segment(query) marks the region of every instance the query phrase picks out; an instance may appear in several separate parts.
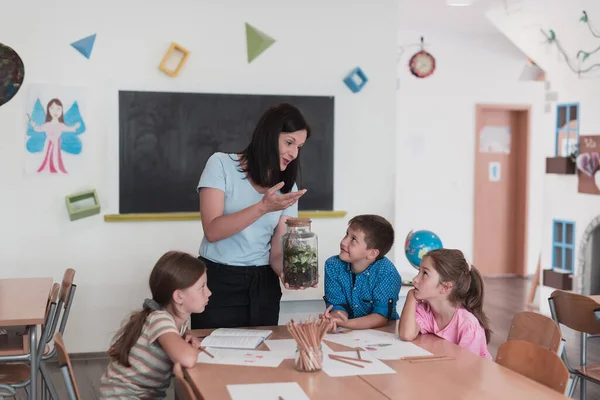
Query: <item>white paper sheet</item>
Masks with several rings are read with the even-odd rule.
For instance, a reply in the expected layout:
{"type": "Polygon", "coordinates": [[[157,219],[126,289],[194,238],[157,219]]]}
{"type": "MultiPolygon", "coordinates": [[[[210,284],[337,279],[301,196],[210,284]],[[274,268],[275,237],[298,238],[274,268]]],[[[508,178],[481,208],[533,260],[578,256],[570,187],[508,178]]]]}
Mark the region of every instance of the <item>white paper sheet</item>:
{"type": "Polygon", "coordinates": [[[429,352],[411,342],[407,342],[399,340],[391,344],[386,343],[378,344],[373,344],[363,347],[364,350],[370,354],[381,360],[396,360],[404,357],[433,355],[429,352]]]}
{"type": "Polygon", "coordinates": [[[211,364],[219,364],[236,365],[258,367],[277,367],[280,365],[284,358],[283,356],[267,351],[223,349],[211,348],[207,350],[215,357],[212,358],[204,352],[200,352],[198,356],[197,362],[211,364]]]}
{"type": "Polygon", "coordinates": [[[311,400],[296,382],[287,382],[285,383],[249,384],[226,385],[232,400],[278,400],[282,398],[286,400],[311,400]]]}
{"type": "Polygon", "coordinates": [[[402,341],[395,334],[376,330],[358,330],[342,334],[327,334],[325,340],[354,348],[359,347],[381,360],[392,360],[410,356],[417,356],[430,355],[432,354],[411,342],[402,341]]]}
{"type": "Polygon", "coordinates": [[[375,330],[368,329],[366,330],[356,330],[349,332],[336,334],[330,333],[325,336],[324,340],[330,341],[335,343],[354,348],[377,344],[381,344],[386,343],[391,344],[400,339],[394,334],[375,330]]]}
{"type": "MultiPolygon", "coordinates": [[[[270,350],[272,352],[287,359],[294,359],[297,347],[297,342],[293,339],[282,339],[278,340],[266,340],[265,343],[270,350]]],[[[322,342],[322,348],[323,354],[328,354],[334,351],[326,344],[322,342]]]]}
{"type": "MultiPolygon", "coordinates": [[[[366,352],[361,352],[361,358],[365,360],[370,360],[372,363],[365,363],[357,361],[349,361],[359,365],[363,365],[363,368],[358,367],[334,360],[329,357],[329,355],[324,356],[323,365],[323,371],[330,376],[335,377],[362,375],[391,374],[395,374],[396,371],[376,358],[372,355],[366,352]]],[[[357,358],[356,351],[347,351],[345,352],[335,352],[331,354],[353,358],[357,358]]]]}

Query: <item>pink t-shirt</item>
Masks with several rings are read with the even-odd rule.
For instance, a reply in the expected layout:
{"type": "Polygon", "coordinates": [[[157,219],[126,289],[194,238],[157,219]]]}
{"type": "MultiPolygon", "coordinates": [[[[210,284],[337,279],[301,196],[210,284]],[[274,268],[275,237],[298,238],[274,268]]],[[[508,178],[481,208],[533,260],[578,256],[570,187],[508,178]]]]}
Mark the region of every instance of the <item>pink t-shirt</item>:
{"type": "Polygon", "coordinates": [[[475,316],[464,308],[457,308],[451,321],[444,329],[438,329],[434,316],[427,303],[419,302],[416,309],[416,321],[420,328],[420,333],[425,334],[434,334],[487,359],[492,360],[492,357],[487,348],[485,331],[475,316]]]}

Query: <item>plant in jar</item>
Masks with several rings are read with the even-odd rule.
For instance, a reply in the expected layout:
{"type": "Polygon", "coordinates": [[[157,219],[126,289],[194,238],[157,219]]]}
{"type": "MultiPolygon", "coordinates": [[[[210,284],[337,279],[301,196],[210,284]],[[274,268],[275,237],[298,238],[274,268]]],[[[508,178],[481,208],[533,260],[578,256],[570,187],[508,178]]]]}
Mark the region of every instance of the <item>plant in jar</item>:
{"type": "Polygon", "coordinates": [[[314,239],[310,241],[301,234],[287,233],[283,238],[283,266],[285,278],[285,282],[291,287],[308,287],[313,286],[318,283],[318,260],[316,242],[316,236],[312,235],[308,238],[314,239]]]}
{"type": "Polygon", "coordinates": [[[285,281],[291,286],[312,286],[317,282],[314,282],[317,277],[318,272],[317,253],[316,249],[307,244],[292,244],[293,240],[288,238],[284,245],[284,261],[285,281]]]}

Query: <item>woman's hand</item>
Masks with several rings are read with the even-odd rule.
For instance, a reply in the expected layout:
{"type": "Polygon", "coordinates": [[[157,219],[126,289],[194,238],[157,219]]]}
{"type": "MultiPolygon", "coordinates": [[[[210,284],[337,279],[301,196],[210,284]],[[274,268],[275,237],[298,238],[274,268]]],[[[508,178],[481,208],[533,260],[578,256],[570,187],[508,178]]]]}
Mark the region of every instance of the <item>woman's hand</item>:
{"type": "Polygon", "coordinates": [[[275,193],[284,186],[284,182],[281,182],[267,190],[262,199],[261,204],[266,212],[280,211],[285,209],[291,206],[298,201],[301,196],[306,193],[306,189],[303,189],[296,192],[292,192],[285,194],[281,194],[275,193]]]}
{"type": "MultiPolygon", "coordinates": [[[[290,288],[289,284],[285,282],[285,276],[283,271],[282,271],[279,277],[284,287],[289,290],[304,290],[308,288],[318,288],[318,284],[316,284],[310,287],[303,287],[303,286],[296,288],[290,288]]],[[[319,273],[317,279],[319,279],[320,275],[319,273]]]]}

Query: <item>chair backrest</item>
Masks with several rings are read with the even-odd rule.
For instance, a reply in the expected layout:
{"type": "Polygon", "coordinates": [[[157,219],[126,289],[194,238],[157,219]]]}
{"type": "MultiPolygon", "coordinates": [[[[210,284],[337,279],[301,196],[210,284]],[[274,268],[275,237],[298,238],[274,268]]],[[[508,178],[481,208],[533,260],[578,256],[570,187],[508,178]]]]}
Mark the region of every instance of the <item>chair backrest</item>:
{"type": "Polygon", "coordinates": [[[562,334],[558,325],[555,321],[539,313],[525,311],[516,314],[513,319],[507,340],[524,340],[544,347],[558,353],[561,347],[562,334]]]}
{"type": "Polygon", "coordinates": [[[54,321],[54,325],[52,331],[54,333],[58,324],[59,318],[58,313],[63,313],[60,317],[60,323],[59,332],[64,335],[66,325],[72,304],[76,288],[76,284],[73,284],[75,273],[75,269],[68,268],[63,275],[57,310],[57,316],[54,321]]]}
{"type": "Polygon", "coordinates": [[[54,336],[54,341],[57,352],[58,364],[64,379],[68,395],[69,400],[79,400],[81,399],[69,355],[63,341],[62,334],[58,331],[54,336]]]}
{"type": "Polygon", "coordinates": [[[177,392],[181,399],[182,400],[196,400],[196,397],[189,382],[184,377],[181,365],[177,362],[174,366],[175,383],[177,392]]]}
{"type": "Polygon", "coordinates": [[[576,331],[589,334],[600,334],[600,322],[596,317],[600,311],[600,304],[595,301],[591,298],[587,296],[560,290],[556,290],[552,292],[550,299],[553,303],[557,321],[562,324],[576,331]]]}
{"type": "Polygon", "coordinates": [[[51,291],[50,291],[45,312],[45,319],[42,325],[42,330],[45,330],[47,323],[54,324],[58,316],[57,312],[54,314],[54,318],[52,318],[52,321],[49,321],[49,316],[51,309],[51,305],[57,303],[59,297],[59,293],[60,285],[55,282],[52,287],[51,291]]]}
{"type": "Polygon", "coordinates": [[[569,372],[566,366],[560,357],[553,351],[533,343],[523,340],[512,340],[504,343],[499,347],[496,360],[497,363],[550,388],[562,394],[566,391],[569,380],[569,372]]]}

